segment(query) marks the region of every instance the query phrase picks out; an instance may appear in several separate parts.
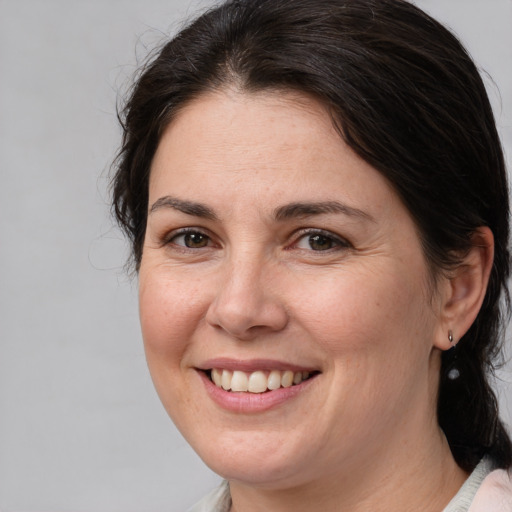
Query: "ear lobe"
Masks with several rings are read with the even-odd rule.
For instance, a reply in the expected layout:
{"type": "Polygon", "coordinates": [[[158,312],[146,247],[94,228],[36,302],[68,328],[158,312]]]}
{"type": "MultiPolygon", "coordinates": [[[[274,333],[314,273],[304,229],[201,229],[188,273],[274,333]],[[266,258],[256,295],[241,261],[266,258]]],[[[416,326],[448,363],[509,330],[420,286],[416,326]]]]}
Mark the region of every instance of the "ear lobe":
{"type": "Polygon", "coordinates": [[[487,227],[479,227],[472,236],[472,247],[448,280],[442,306],[440,327],[441,331],[435,341],[435,346],[442,350],[447,350],[467,332],[477,316],[483,302],[486,292],[493,263],[494,253],[494,238],[491,230],[487,227]],[[453,334],[453,343],[450,343],[448,336],[450,330],[453,334]]]}

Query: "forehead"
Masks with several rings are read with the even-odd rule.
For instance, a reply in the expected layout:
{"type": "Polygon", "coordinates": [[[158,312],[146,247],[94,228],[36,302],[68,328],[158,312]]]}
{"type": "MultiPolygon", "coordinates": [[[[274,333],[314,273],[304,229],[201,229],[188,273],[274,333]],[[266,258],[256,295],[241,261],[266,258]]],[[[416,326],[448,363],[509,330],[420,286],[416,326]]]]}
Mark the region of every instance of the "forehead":
{"type": "Polygon", "coordinates": [[[364,196],[369,180],[389,189],[387,181],[373,168],[350,149],[336,130],[331,117],[324,106],[312,97],[294,92],[276,92],[242,93],[230,89],[203,95],[187,104],[165,130],[152,163],[150,185],[150,195],[154,195],[156,186],[164,185],[185,187],[188,179],[194,176],[189,186],[210,183],[217,179],[238,181],[256,186],[259,178],[262,186],[271,187],[279,182],[280,186],[290,190],[309,183],[309,194],[313,194],[322,182],[334,182],[358,173],[366,177],[346,183],[346,193],[353,192],[364,196]]]}
{"type": "MultiPolygon", "coordinates": [[[[164,131],[157,153],[164,149],[177,150],[173,157],[180,157],[184,143],[186,144],[188,156],[196,158],[203,157],[209,158],[212,151],[218,152],[219,147],[225,146],[226,151],[246,149],[243,156],[250,157],[252,153],[259,152],[261,164],[265,149],[296,149],[306,142],[312,142],[319,136],[331,138],[338,143],[342,142],[334,127],[325,107],[318,101],[309,96],[294,92],[270,91],[246,93],[231,89],[226,89],[204,94],[184,105],[173,120],[164,131]]],[[[314,144],[307,144],[313,150],[314,144]]]]}

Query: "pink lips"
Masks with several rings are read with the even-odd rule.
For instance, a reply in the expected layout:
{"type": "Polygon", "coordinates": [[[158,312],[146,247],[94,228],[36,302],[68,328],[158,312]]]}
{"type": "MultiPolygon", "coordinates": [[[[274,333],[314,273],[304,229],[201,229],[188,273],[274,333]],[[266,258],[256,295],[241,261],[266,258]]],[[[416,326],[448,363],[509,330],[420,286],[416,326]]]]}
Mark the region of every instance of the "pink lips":
{"type": "Polygon", "coordinates": [[[259,370],[277,370],[284,371],[289,370],[295,372],[301,371],[318,372],[314,369],[273,360],[263,359],[243,361],[226,358],[218,358],[205,361],[198,369],[198,373],[211,399],[218,405],[224,409],[232,412],[248,414],[253,413],[260,413],[274,408],[294,398],[308,389],[315,380],[316,375],[309,379],[304,381],[299,384],[262,393],[237,392],[227,391],[217,386],[211,381],[206,372],[213,368],[217,368],[234,371],[238,370],[246,372],[253,372],[259,370]]]}

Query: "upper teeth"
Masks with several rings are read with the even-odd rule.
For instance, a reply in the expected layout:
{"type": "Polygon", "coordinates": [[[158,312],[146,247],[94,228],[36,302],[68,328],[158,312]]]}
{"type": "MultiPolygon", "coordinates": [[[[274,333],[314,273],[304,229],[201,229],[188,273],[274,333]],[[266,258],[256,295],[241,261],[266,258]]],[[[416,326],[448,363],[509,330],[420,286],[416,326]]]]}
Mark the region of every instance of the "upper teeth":
{"type": "Polygon", "coordinates": [[[212,369],[211,373],[211,377],[216,386],[221,387],[225,390],[229,390],[237,392],[241,392],[262,393],[268,390],[275,390],[281,387],[288,387],[298,384],[309,377],[309,372],[303,371],[293,372],[289,370],[285,371],[274,370],[270,371],[256,371],[249,373],[237,370],[233,371],[222,369],[212,369]]]}

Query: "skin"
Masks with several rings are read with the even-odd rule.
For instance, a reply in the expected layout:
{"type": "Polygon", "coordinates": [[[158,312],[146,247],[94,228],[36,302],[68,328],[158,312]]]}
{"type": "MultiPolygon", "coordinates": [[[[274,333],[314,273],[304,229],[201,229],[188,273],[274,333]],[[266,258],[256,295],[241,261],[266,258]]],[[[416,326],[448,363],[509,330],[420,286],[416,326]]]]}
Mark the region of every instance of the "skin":
{"type": "Polygon", "coordinates": [[[492,259],[492,234],[484,228],[478,233],[480,247],[470,252],[463,268],[448,277],[440,276],[433,291],[415,224],[387,180],[343,143],[324,108],[312,98],[294,93],[242,93],[231,89],[203,95],[186,106],[163,134],[151,167],[147,229],[140,271],[140,315],[146,353],[152,378],[163,404],[186,439],[212,469],[230,481],[234,511],[341,511],[442,510],[467,476],[455,463],[435,415],[441,350],[449,349],[448,329],[458,340],[471,325],[483,298],[492,259]],[[269,411],[249,414],[227,411],[210,399],[199,371],[208,359],[220,357],[241,361],[268,358],[314,369],[320,372],[302,392],[269,411]],[[341,202],[346,211],[294,215],[287,204],[341,202]],[[276,218],[276,210],[284,208],[289,214],[276,218]],[[182,229],[191,229],[196,234],[184,236],[182,229]],[[311,239],[320,229],[323,238],[311,239]]]}

